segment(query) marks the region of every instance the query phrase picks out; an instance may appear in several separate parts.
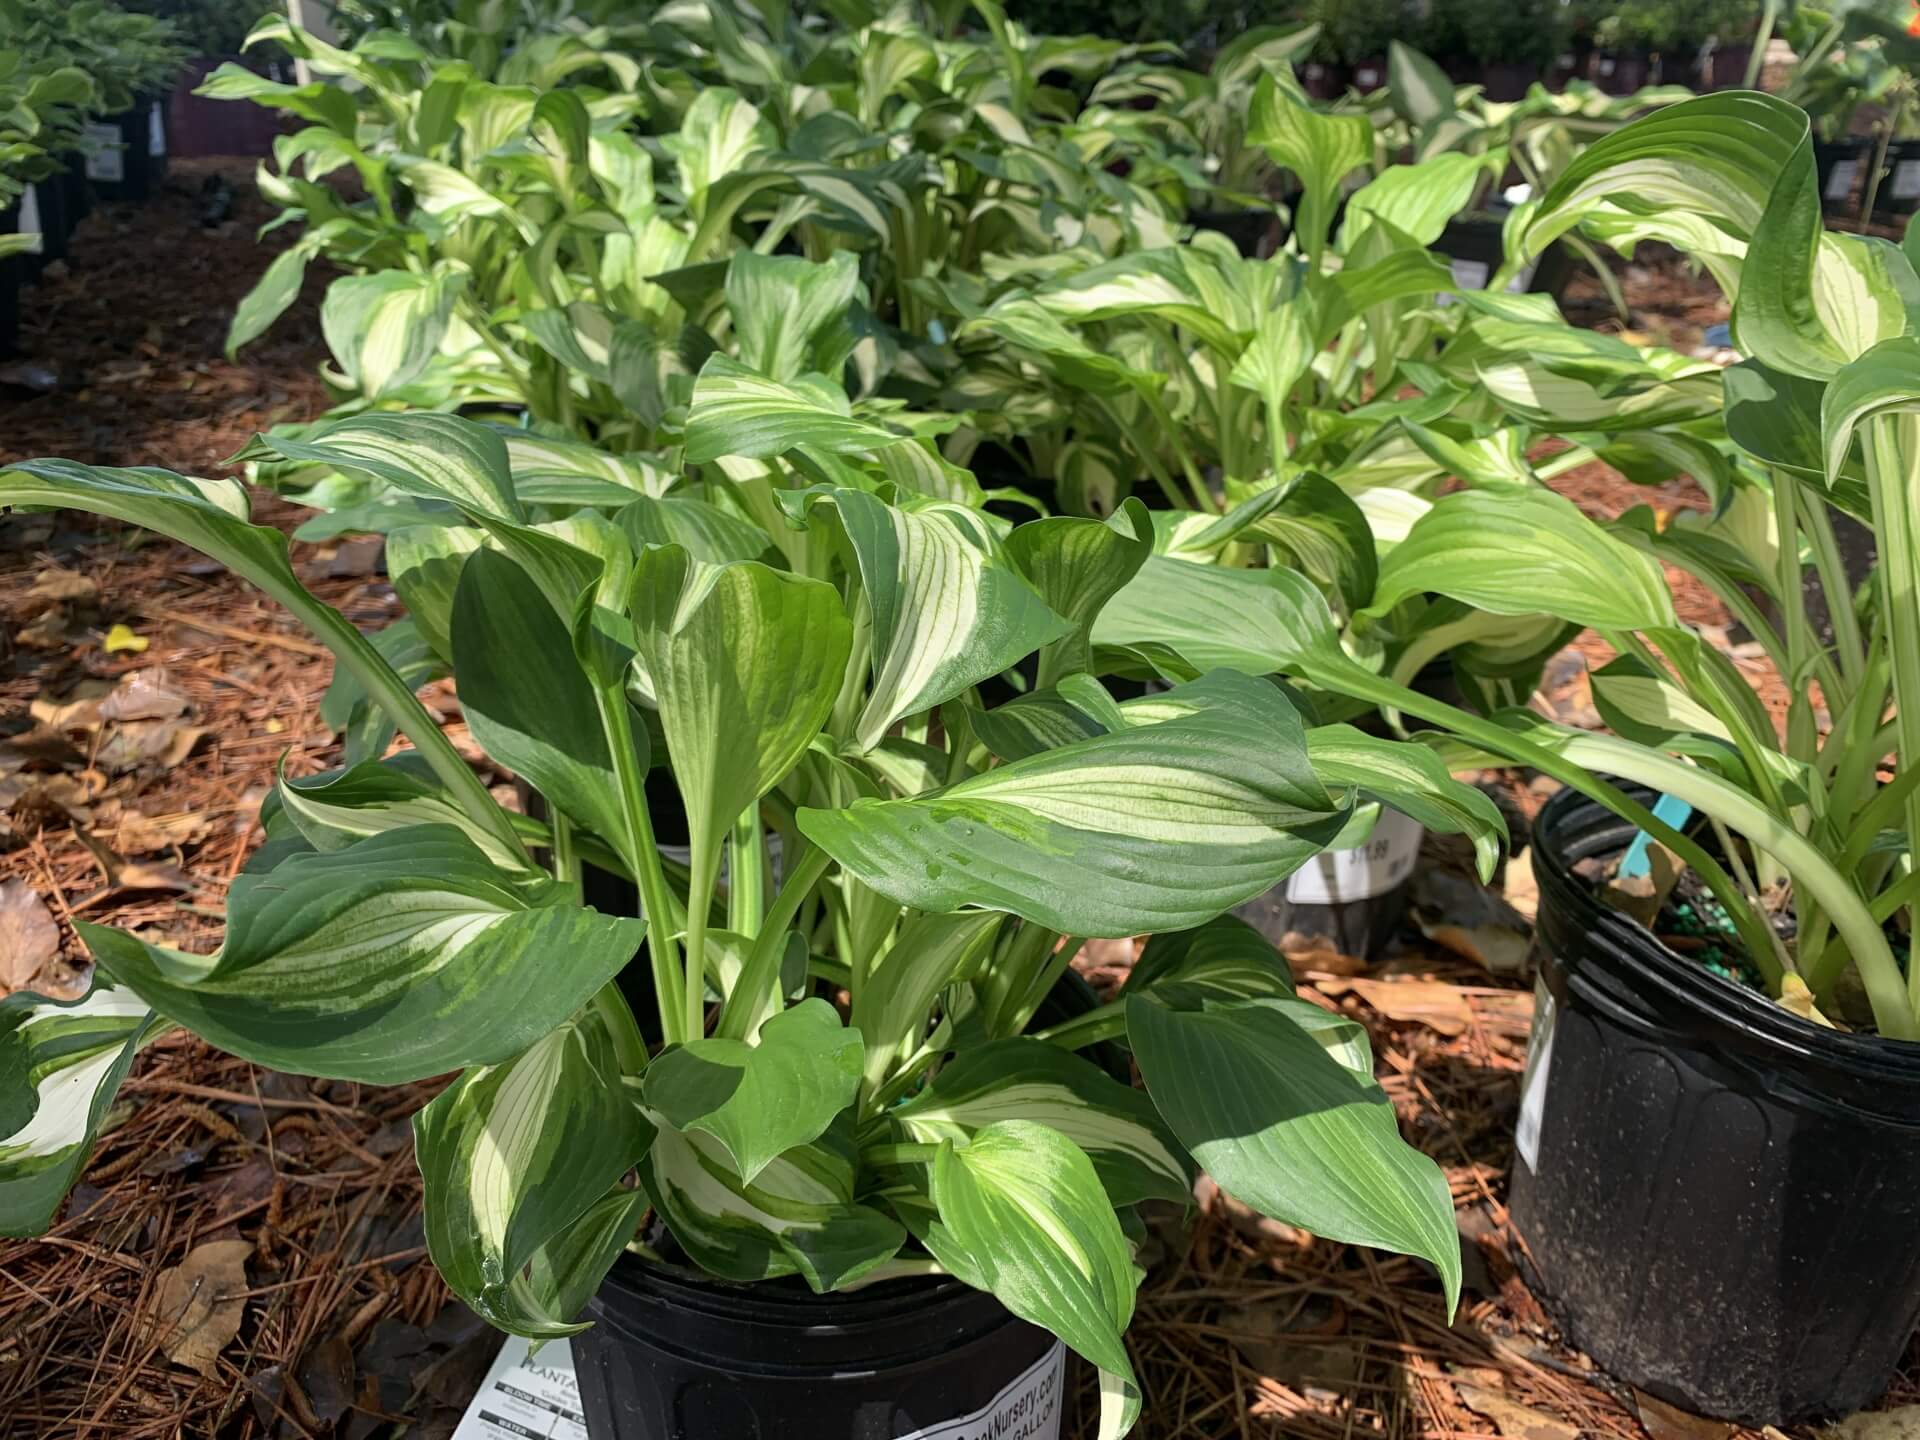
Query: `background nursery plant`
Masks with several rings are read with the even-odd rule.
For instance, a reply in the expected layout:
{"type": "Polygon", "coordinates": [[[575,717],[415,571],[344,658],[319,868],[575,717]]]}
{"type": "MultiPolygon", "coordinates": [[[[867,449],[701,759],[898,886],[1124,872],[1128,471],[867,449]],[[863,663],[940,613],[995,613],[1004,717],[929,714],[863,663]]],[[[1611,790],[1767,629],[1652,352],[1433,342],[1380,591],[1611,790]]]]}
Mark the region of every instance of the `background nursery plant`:
{"type": "MultiPolygon", "coordinates": [[[[1226,671],[1119,704],[1087,672],[1089,630],[1151,548],[1145,511],[1004,525],[972,504],[914,490],[911,476],[943,472],[922,440],[853,414],[819,374],[779,381],[717,358],[700,378],[688,420],[688,476],[616,513],[542,521],[517,492],[506,446],[492,429],[434,415],[349,417],[296,439],[263,437],[253,452],[365,474],[448,512],[437,549],[392,571],[427,647],[455,673],[472,733],[546,800],[543,822],[501,811],[377,649],[294,579],[279,532],[251,525],[237,484],[47,460],[13,467],[0,482],[6,504],[90,508],[195,544],[295,611],[414,749],[275,790],[266,845],[234,888],[222,949],[197,957],[88,925],[101,979],[73,1005],[21,994],[3,1001],[16,1120],[4,1152],[7,1231],[45,1225],[139,1048],[176,1024],[263,1065],[378,1084],[465,1069],[415,1123],[432,1253],[454,1290],[500,1328],[535,1337],[563,1336],[650,1206],[675,1247],[708,1273],[740,1282],[797,1274],[818,1291],[938,1266],[1055,1333],[1102,1371],[1106,1427],[1124,1431],[1138,1407],[1122,1336],[1138,1279],[1122,1218],[1143,1199],[1185,1202],[1196,1163],[1250,1205],[1318,1232],[1425,1255],[1457,1294],[1459,1248],[1440,1172],[1401,1141],[1357,1027],[1293,996],[1284,960],[1223,910],[1283,877],[1342,829],[1356,803],[1387,801],[1496,855],[1499,812],[1418,748],[1310,724],[1281,687],[1226,671]],[[1155,935],[1120,999],[1036,1030],[1034,1020],[1085,935],[1155,935]],[[725,517],[723,457],[792,463],[793,481],[772,486],[784,534],[725,517]],[[670,769],[692,840],[683,865],[662,856],[643,779],[653,763],[670,769]],[[979,684],[1034,655],[1056,705],[985,706],[979,684]],[[637,881],[644,919],[601,913],[579,903],[583,863],[637,881]],[[1108,1039],[1131,1047],[1148,1095],[1115,1082],[1079,1052],[1108,1039]]],[[[804,289],[829,273],[789,260],[781,274],[804,289]]]]}

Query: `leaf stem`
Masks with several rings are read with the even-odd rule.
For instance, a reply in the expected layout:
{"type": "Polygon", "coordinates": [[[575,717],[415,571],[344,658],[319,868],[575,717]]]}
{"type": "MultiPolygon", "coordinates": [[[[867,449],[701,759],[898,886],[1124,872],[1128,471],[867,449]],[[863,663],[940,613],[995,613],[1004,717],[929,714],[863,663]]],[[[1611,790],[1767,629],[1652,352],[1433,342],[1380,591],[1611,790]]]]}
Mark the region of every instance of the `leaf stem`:
{"type": "Polygon", "coordinates": [[[724,1038],[744,1039],[752,1020],[776,976],[787,933],[804,899],[826,873],[832,857],[820,846],[810,846],[799,856],[789,861],[790,867],[767,911],[759,933],[730,994],[726,995],[716,1034],[724,1038]]]}
{"type": "Polygon", "coordinates": [[[1125,1000],[1114,1000],[1072,1019],[1032,1033],[1033,1037],[1073,1050],[1079,1050],[1095,1044],[1119,1038],[1126,1033],[1125,1000]]]}
{"type": "Polygon", "coordinates": [[[678,952],[672,921],[673,911],[645,796],[644,781],[636,762],[630,709],[623,688],[617,683],[596,688],[596,699],[611,752],[628,829],[626,857],[639,885],[648,928],[647,946],[664,1037],[670,1042],[684,1043],[696,1037],[687,1031],[678,952]]]}

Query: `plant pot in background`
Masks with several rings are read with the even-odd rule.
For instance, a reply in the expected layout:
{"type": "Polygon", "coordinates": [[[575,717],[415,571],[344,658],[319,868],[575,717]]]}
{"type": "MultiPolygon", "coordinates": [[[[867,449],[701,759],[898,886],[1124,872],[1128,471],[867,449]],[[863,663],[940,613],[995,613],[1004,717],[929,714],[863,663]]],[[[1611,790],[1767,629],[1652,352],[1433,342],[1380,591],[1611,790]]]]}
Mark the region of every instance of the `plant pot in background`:
{"type": "MultiPolygon", "coordinates": [[[[1464,289],[1482,289],[1504,261],[1503,221],[1491,216],[1461,216],[1449,221],[1432,249],[1449,260],[1457,283],[1464,289]]],[[[1508,288],[1515,291],[1561,295],[1575,268],[1574,257],[1557,240],[1518,274],[1508,288]]]]}
{"type": "Polygon", "coordinates": [[[997,1435],[1006,1431],[1048,1440],[1058,1437],[1067,1381],[1064,1351],[1052,1335],[1010,1314],[995,1298],[951,1280],[895,1280],[849,1294],[814,1296],[797,1281],[747,1286],[716,1281],[693,1270],[625,1256],[618,1261],[587,1308],[592,1327],[571,1339],[589,1440],[766,1440],[803,1436],[829,1440],[889,1440],[903,1435],[997,1435]]]}
{"type": "Polygon", "coordinates": [[[1629,95],[1648,84],[1651,73],[1651,60],[1646,54],[1638,52],[1595,52],[1592,62],[1592,78],[1597,87],[1605,93],[1613,95],[1629,95]]]}
{"type": "Polygon", "coordinates": [[[1535,825],[1534,871],[1541,889],[1536,945],[1540,968],[1534,1029],[1522,1090],[1510,1208],[1529,1280],[1576,1344],[1614,1375],[1692,1413],[1778,1426],[1863,1409],[1884,1390],[1920,1316],[1920,1046],[1819,1028],[1680,955],[1604,904],[1572,870],[1580,860],[1620,853],[1633,829],[1573,792],[1550,800],[1535,825]]]}
{"type": "Polygon", "coordinates": [[[1206,210],[1188,210],[1187,222],[1197,229],[1213,231],[1228,236],[1243,257],[1256,259],[1269,259],[1284,243],[1289,229],[1276,208],[1260,209],[1206,210]]]}
{"type": "Polygon", "coordinates": [[[1713,51],[1706,76],[1706,88],[1713,90],[1744,88],[1746,73],[1752,53],[1752,43],[1720,46],[1713,51]]]}
{"type": "Polygon", "coordinates": [[[126,110],[85,127],[86,136],[94,148],[85,161],[85,177],[100,198],[108,201],[145,203],[156,190],[164,173],[166,153],[165,124],[157,97],[141,96],[126,110]]]}
{"type": "Polygon", "coordinates": [[[1856,214],[1863,203],[1867,169],[1872,161],[1873,146],[1866,137],[1847,137],[1833,142],[1814,142],[1814,153],[1823,208],[1831,213],[1856,214]]]}
{"type": "Polygon", "coordinates": [[[1323,852],[1271,891],[1235,907],[1234,912],[1278,946],[1290,935],[1323,942],[1340,953],[1366,960],[1378,959],[1397,934],[1407,912],[1410,887],[1424,833],[1423,827],[1396,811],[1384,810],[1367,842],[1353,849],[1323,852]]]}
{"type": "Polygon", "coordinates": [[[39,273],[56,260],[64,261],[68,254],[70,234],[77,221],[73,214],[72,190],[61,174],[57,174],[34,184],[42,242],[35,273],[39,273]]]}
{"type": "Polygon", "coordinates": [[[1885,169],[1874,203],[1874,219],[1892,222],[1913,214],[1920,205],[1920,141],[1898,141],[1888,146],[1885,159],[1885,169]]]}
{"type": "Polygon", "coordinates": [[[1387,63],[1385,55],[1364,58],[1353,63],[1351,71],[1351,83],[1361,94],[1367,94],[1387,84],[1387,63]]]}
{"type": "Polygon", "coordinates": [[[1504,103],[1514,102],[1524,98],[1531,86],[1541,78],[1539,66],[1530,63],[1510,62],[1490,62],[1484,66],[1483,82],[1486,99],[1504,103]]]}
{"type": "Polygon", "coordinates": [[[266,76],[278,65],[249,57],[217,56],[188,60],[166,102],[167,138],[171,154],[183,157],[231,156],[260,157],[270,155],[281,125],[276,114],[263,106],[237,101],[225,101],[196,96],[193,92],[218,65],[231,61],[266,76]]]}
{"type": "MultiPolygon", "coordinates": [[[[0,359],[9,359],[19,355],[19,325],[21,310],[21,292],[27,283],[31,272],[33,256],[18,255],[0,259],[0,359]]],[[[0,210],[0,234],[14,234],[20,231],[23,198],[0,210]]]]}
{"type": "Polygon", "coordinates": [[[1346,92],[1347,76],[1344,67],[1323,62],[1309,62],[1301,66],[1299,73],[1302,88],[1311,99],[1330,100],[1338,98],[1346,92]]]}

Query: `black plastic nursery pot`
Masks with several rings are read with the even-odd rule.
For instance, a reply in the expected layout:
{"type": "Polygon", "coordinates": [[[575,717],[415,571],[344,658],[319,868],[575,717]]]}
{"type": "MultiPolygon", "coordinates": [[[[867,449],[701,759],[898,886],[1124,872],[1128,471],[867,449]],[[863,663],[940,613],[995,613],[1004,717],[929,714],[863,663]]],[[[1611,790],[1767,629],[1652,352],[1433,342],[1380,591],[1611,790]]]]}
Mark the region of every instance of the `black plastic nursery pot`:
{"type": "MultiPolygon", "coordinates": [[[[1059,1440],[1067,1379],[1065,1350],[1052,1335],[1012,1315],[994,1297],[943,1277],[889,1281],[846,1293],[815,1295],[797,1278],[749,1286],[717,1280],[688,1266],[628,1255],[619,1259],[581,1317],[594,1323],[571,1342],[589,1440],[993,1440],[1059,1440]]],[[[1035,1025],[1058,1023],[1094,1009],[1099,999],[1078,973],[1067,971],[1038,1008],[1035,1025]]],[[[1109,1041],[1084,1052],[1118,1081],[1132,1083],[1129,1056],[1109,1041]]]]}
{"type": "Polygon", "coordinates": [[[1611,95],[1629,95],[1646,86],[1651,80],[1652,61],[1647,54],[1639,52],[1596,52],[1591,60],[1592,80],[1600,90],[1611,95]]]}
{"type": "Polygon", "coordinates": [[[1206,210],[1188,210],[1187,222],[1197,229],[1216,232],[1226,236],[1244,258],[1265,259],[1273,255],[1285,241],[1290,229],[1275,208],[1260,209],[1206,210]]]}
{"type": "MultiPolygon", "coordinates": [[[[1463,215],[1448,222],[1433,250],[1450,260],[1455,278],[1462,288],[1481,289],[1499,269],[1505,258],[1502,220],[1492,216],[1463,215]]],[[[1509,288],[1560,297],[1574,271],[1575,263],[1571,253],[1556,240],[1535,261],[1521,271],[1509,288]]]]}
{"type": "Polygon", "coordinates": [[[1602,902],[1573,869],[1581,861],[1620,853],[1633,829],[1571,791],[1549,801],[1534,827],[1539,975],[1534,1030],[1522,1090],[1510,1208],[1528,1278],[1575,1343],[1616,1376],[1691,1412],[1755,1425],[1791,1423],[1861,1410],[1884,1390],[1920,1317],[1920,1045],[1818,1028],[1678,953],[1602,902]]]}
{"type": "Polygon", "coordinates": [[[167,158],[165,108],[158,96],[141,96],[126,110],[87,128],[98,148],[87,159],[86,176],[102,199],[139,203],[149,200],[164,179],[167,158]]]}
{"type": "MultiPolygon", "coordinates": [[[[31,256],[12,256],[0,260],[0,359],[12,358],[18,354],[21,305],[21,291],[25,283],[31,256]]],[[[13,234],[18,232],[20,221],[20,202],[16,202],[0,210],[0,234],[13,234]]]]}
{"type": "Polygon", "coordinates": [[[1873,214],[1876,219],[1893,220],[1913,214],[1920,206],[1920,141],[1899,141],[1888,146],[1880,186],[1875,196],[1873,214]]]}
{"type": "Polygon", "coordinates": [[[1833,142],[1814,142],[1814,154],[1823,208],[1832,212],[1848,214],[1857,213],[1864,191],[1867,169],[1872,159],[1872,144],[1866,137],[1850,137],[1833,142]]]}
{"type": "Polygon", "coordinates": [[[797,1281],[755,1286],[727,1284],[686,1269],[624,1256],[617,1262],[583,1316],[595,1323],[571,1340],[589,1440],[898,1440],[902,1437],[1022,1436],[1030,1440],[1057,1440],[1067,1381],[1064,1351],[1052,1335],[1011,1315],[994,1297],[949,1280],[890,1281],[850,1293],[815,1297],[797,1281]]]}

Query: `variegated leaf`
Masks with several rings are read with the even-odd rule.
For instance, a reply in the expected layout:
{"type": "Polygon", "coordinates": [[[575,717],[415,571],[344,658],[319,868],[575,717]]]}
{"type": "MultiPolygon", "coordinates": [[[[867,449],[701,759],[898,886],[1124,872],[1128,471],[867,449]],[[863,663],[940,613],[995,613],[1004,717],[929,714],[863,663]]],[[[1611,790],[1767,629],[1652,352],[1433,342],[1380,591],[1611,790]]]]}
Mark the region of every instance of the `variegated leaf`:
{"type": "Polygon", "coordinates": [[[547,881],[513,885],[460,829],[423,826],[374,835],[331,853],[296,854],[269,872],[242,874],[229,891],[227,939],[211,957],[187,954],[104,927],[83,924],[81,934],[103,969],[158,1011],[236,1055],[288,1072],[389,1084],[510,1058],[559,1025],[632,958],[646,934],[643,922],[600,915],[572,904],[568,887],[547,881]]]}
{"type": "Polygon", "coordinates": [[[102,976],[81,1000],[61,1001],[22,991],[0,999],[0,1236],[32,1236],[44,1231],[91,1154],[93,1142],[141,1043],[166,1025],[156,1021],[147,1002],[131,990],[110,985],[102,976]]]}
{"type": "Polygon", "coordinates": [[[622,1082],[613,1044],[591,1008],[565,1021],[509,1061],[470,1069],[413,1118],[416,1152],[423,1180],[426,1244],[443,1277],[468,1305],[498,1328],[539,1340],[579,1331],[572,1309],[553,1309],[552,1281],[540,1287],[528,1271],[539,1253],[599,1204],[646,1152],[653,1131],[622,1082]]]}

